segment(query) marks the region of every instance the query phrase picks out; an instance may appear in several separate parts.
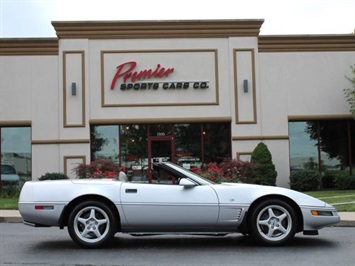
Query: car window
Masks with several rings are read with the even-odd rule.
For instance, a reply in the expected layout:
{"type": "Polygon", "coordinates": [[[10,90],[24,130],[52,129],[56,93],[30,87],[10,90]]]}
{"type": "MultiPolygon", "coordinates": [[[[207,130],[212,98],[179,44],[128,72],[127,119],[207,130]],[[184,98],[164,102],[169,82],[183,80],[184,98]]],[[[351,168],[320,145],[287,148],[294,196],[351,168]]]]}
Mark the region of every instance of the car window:
{"type": "Polygon", "coordinates": [[[1,165],[1,174],[16,174],[16,172],[15,168],[11,167],[13,166],[7,165],[1,165]]]}

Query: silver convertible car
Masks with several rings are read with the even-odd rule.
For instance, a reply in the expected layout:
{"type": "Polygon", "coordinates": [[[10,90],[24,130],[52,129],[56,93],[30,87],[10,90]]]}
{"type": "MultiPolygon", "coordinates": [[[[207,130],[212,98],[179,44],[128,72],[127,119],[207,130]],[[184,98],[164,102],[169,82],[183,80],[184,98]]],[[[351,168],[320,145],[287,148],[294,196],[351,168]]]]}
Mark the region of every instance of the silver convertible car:
{"type": "Polygon", "coordinates": [[[259,244],[273,246],[282,244],[293,238],[296,233],[301,232],[307,235],[318,235],[318,230],[326,226],[338,223],[340,219],[335,208],[328,204],[305,194],[284,188],[236,183],[228,183],[216,184],[170,162],[154,165],[159,178],[153,182],[137,181],[133,182],[103,179],[83,179],[48,181],[36,181],[26,182],[22,189],[19,201],[19,210],[26,225],[41,227],[57,226],[62,229],[67,227],[72,240],[82,247],[89,248],[97,248],[106,244],[119,232],[135,235],[154,234],[202,234],[221,235],[238,232],[251,237],[259,244]]]}

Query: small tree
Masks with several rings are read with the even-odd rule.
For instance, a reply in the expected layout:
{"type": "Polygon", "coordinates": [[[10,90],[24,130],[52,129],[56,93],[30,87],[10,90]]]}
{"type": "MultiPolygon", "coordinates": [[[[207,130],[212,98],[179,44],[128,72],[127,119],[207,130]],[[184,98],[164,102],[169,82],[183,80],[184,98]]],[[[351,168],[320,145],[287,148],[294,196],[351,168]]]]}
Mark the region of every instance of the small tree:
{"type": "Polygon", "coordinates": [[[250,177],[250,181],[255,184],[270,185],[275,186],[276,184],[277,171],[275,170],[275,166],[272,161],[272,156],[266,144],[262,143],[259,143],[252,153],[251,156],[251,162],[257,164],[258,167],[253,171],[253,175],[250,177]]]}
{"type": "Polygon", "coordinates": [[[344,91],[345,97],[350,106],[350,112],[353,116],[355,119],[355,64],[354,66],[350,66],[353,76],[352,78],[346,76],[346,79],[349,80],[352,85],[352,88],[350,88],[344,89],[344,91]]]}

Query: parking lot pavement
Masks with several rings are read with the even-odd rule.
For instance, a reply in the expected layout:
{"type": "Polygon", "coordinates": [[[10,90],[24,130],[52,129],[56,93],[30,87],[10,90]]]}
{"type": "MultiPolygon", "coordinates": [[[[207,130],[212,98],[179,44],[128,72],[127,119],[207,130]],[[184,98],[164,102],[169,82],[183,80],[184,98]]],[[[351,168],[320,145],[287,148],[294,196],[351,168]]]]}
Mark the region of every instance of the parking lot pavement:
{"type": "MultiPolygon", "coordinates": [[[[5,223],[20,223],[22,222],[22,218],[18,210],[0,210],[0,222],[5,223]]],[[[347,226],[351,227],[355,227],[355,212],[339,212],[339,216],[341,217],[341,222],[335,226],[340,226],[347,227],[347,226]]]]}

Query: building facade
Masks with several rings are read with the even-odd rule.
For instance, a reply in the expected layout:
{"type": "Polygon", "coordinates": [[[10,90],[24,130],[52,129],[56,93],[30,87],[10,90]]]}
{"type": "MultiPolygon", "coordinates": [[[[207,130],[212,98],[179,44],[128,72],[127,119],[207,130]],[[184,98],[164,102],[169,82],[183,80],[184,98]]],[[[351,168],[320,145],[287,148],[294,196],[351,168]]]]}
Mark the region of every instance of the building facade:
{"type": "Polygon", "coordinates": [[[80,163],[87,163],[95,159],[108,158],[128,169],[132,177],[143,174],[150,161],[171,160],[185,166],[199,165],[228,157],[249,160],[251,153],[259,142],[267,144],[278,172],[277,185],[287,187],[291,170],[312,167],[320,170],[353,170],[355,154],[355,127],[343,90],[352,86],[345,76],[352,77],[351,68],[355,63],[355,35],[259,36],[263,20],[218,20],[214,21],[52,22],[58,38],[26,39],[0,39],[0,96],[1,162],[14,164],[20,174],[35,179],[47,172],[63,172],[74,179],[73,168],[80,163]]]}

